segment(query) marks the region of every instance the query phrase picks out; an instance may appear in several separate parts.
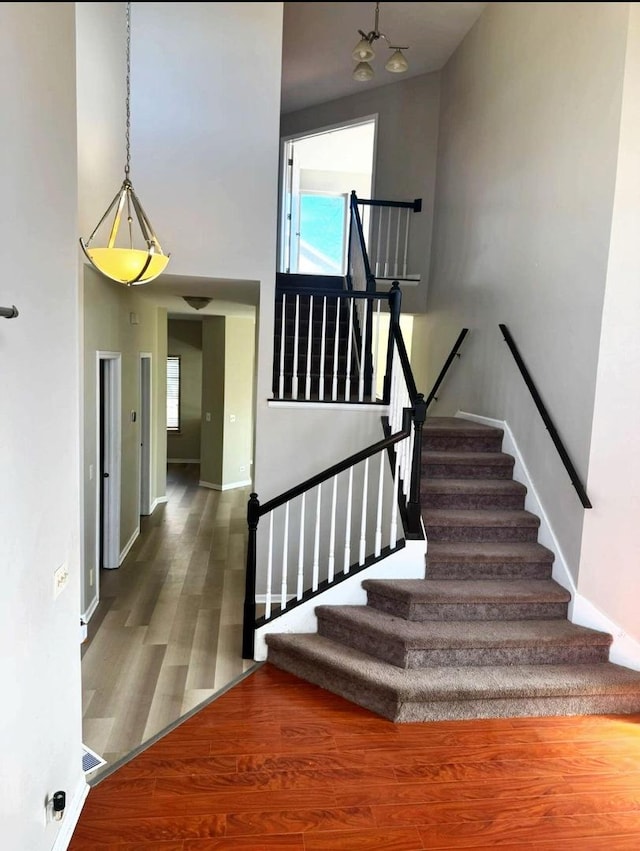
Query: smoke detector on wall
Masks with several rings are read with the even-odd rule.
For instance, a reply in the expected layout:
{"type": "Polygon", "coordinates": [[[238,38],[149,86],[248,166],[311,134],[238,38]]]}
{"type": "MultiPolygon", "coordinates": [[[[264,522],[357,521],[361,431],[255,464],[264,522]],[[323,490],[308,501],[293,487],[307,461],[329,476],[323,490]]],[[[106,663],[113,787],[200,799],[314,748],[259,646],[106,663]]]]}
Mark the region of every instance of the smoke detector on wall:
{"type": "Polygon", "coordinates": [[[196,310],[200,310],[207,306],[212,300],[212,299],[208,297],[194,296],[182,296],[183,300],[191,307],[196,310]]]}

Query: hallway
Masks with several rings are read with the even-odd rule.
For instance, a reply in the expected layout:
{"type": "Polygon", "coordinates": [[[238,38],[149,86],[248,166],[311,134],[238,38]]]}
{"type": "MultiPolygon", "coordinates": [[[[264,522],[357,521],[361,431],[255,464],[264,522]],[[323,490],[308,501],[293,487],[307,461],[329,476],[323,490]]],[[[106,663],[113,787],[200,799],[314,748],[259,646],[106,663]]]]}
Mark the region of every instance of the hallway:
{"type": "Polygon", "coordinates": [[[82,648],[83,706],[83,742],[107,761],[108,766],[88,776],[93,780],[127,757],[131,752],[240,676],[252,664],[241,659],[242,608],[244,593],[247,488],[223,492],[198,487],[199,466],[194,464],[169,464],[167,476],[167,503],[157,507],[153,515],[141,518],[141,533],[119,570],[101,570],[101,602],[88,626],[88,637],[82,648]]]}

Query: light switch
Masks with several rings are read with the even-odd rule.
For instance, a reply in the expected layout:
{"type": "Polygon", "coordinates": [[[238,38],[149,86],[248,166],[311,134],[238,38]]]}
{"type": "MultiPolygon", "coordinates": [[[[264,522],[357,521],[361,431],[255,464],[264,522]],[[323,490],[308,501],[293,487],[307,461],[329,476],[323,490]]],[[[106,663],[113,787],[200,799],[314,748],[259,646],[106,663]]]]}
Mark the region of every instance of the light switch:
{"type": "Polygon", "coordinates": [[[207,422],[211,422],[211,414],[210,412],[206,412],[205,415],[205,421],[207,422]]]}

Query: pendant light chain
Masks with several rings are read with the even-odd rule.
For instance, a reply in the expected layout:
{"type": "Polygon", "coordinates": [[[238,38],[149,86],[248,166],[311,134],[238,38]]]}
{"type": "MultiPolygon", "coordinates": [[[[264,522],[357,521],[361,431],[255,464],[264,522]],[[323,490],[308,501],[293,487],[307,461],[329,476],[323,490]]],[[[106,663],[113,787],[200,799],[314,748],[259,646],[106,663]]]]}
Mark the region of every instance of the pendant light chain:
{"type": "Polygon", "coordinates": [[[127,2],[126,5],[126,97],[126,154],[125,177],[128,179],[130,171],[130,79],[131,61],[130,57],[131,53],[131,2],[127,2]]]}

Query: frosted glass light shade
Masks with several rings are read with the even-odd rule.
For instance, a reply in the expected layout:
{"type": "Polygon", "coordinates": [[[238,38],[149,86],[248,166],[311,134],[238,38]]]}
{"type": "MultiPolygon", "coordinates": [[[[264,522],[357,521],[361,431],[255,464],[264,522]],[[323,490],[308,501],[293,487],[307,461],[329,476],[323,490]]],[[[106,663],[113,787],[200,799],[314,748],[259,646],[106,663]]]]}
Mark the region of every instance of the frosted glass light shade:
{"type": "Polygon", "coordinates": [[[407,71],[408,67],[408,63],[401,50],[397,48],[385,65],[387,70],[394,73],[401,73],[407,71]]]}
{"type": "Polygon", "coordinates": [[[169,261],[169,256],[159,253],[153,253],[140,249],[97,247],[87,247],[83,245],[86,255],[94,266],[103,274],[113,280],[126,285],[137,285],[147,283],[153,280],[163,272],[169,261]]]}
{"type": "Polygon", "coordinates": [[[375,54],[370,44],[366,38],[362,38],[355,47],[352,53],[352,58],[357,62],[367,62],[374,58],[375,54]]]}
{"type": "Polygon", "coordinates": [[[358,81],[364,82],[373,79],[374,75],[374,71],[371,65],[367,62],[358,62],[353,72],[353,78],[358,81]]]}

